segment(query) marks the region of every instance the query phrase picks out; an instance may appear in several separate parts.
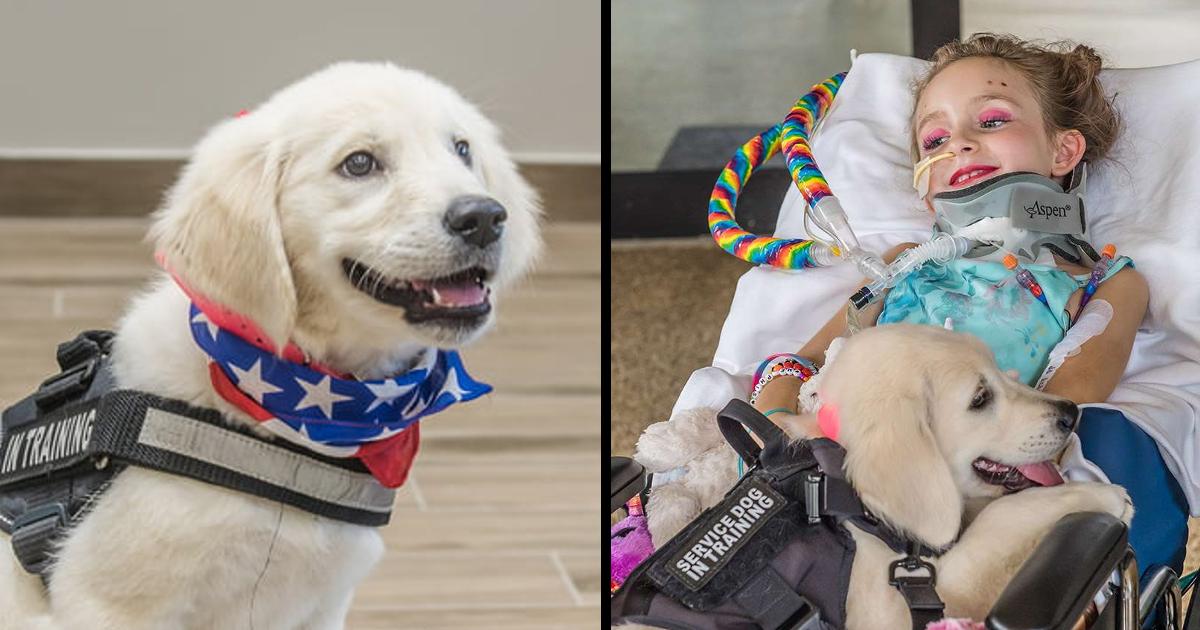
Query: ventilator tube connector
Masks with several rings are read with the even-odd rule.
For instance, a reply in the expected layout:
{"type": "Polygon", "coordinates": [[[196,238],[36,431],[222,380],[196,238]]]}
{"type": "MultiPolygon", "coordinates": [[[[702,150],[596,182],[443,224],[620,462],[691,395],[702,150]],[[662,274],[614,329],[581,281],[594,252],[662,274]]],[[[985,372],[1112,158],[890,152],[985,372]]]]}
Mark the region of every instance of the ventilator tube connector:
{"type": "MultiPolygon", "coordinates": [[[[811,218],[825,231],[834,238],[841,258],[853,262],[862,273],[869,278],[882,279],[887,276],[887,267],[878,256],[863,250],[849,224],[845,213],[836,197],[830,195],[822,198],[811,206],[811,218]]],[[[828,266],[836,260],[832,251],[827,247],[816,248],[809,254],[814,263],[821,266],[828,266]]]]}
{"type": "Polygon", "coordinates": [[[884,276],[861,288],[850,300],[860,310],[876,300],[888,289],[892,287],[908,274],[928,262],[943,264],[965,255],[976,244],[971,239],[946,233],[939,233],[933,239],[919,246],[903,251],[886,270],[884,276]]]}

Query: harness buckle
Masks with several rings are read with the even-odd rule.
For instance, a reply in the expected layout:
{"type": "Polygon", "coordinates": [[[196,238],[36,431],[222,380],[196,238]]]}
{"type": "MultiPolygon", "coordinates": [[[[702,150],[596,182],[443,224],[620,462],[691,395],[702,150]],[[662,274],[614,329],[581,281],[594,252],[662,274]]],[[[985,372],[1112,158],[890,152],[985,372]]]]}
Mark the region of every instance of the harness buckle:
{"type": "Polygon", "coordinates": [[[99,356],[94,356],[44,381],[34,395],[34,399],[39,409],[47,411],[70,399],[86,393],[94,378],[99,360],[99,356]]]}
{"type": "Polygon", "coordinates": [[[808,524],[815,524],[819,523],[826,506],[826,492],[825,475],[820,472],[807,472],[803,481],[804,485],[804,501],[808,524]]]}
{"type": "Polygon", "coordinates": [[[944,604],[936,592],[937,573],[933,564],[924,560],[920,556],[921,548],[920,544],[910,544],[906,557],[892,562],[889,566],[889,584],[897,589],[905,600],[913,617],[915,628],[924,628],[927,623],[941,618],[944,612],[944,604]],[[901,576],[897,574],[899,568],[911,574],[901,576]],[[921,570],[927,571],[927,575],[910,575],[921,570]]]}
{"type": "Polygon", "coordinates": [[[902,583],[915,585],[926,583],[932,585],[936,584],[936,569],[934,565],[921,559],[916,553],[892,562],[889,566],[889,585],[896,586],[902,583]],[[902,569],[910,573],[922,570],[927,571],[927,575],[913,575],[897,576],[897,569],[902,569]]]}
{"type": "Polygon", "coordinates": [[[58,345],[56,359],[62,371],[44,381],[33,396],[39,410],[48,411],[71,399],[85,394],[91,385],[103,355],[110,354],[115,334],[111,331],[91,330],[79,334],[75,339],[58,345]]]}
{"type": "Polygon", "coordinates": [[[11,544],[14,555],[25,570],[33,574],[44,575],[44,571],[51,560],[51,548],[60,531],[66,527],[68,521],[66,506],[60,502],[51,502],[32,509],[15,518],[12,523],[11,544]]]}

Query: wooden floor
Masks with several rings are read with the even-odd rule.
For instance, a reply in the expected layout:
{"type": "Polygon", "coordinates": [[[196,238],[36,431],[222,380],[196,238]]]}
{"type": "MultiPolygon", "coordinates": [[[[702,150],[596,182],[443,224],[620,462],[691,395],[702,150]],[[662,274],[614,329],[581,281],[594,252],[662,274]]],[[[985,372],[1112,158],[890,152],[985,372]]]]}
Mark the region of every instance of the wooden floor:
{"type": "MultiPolygon", "coordinates": [[[[408,483],[401,490],[391,524],[382,531],[389,550],[383,562],[360,588],[345,627],[354,630],[406,628],[595,628],[600,620],[600,415],[601,235],[598,223],[558,223],[546,227],[548,249],[538,272],[501,302],[499,323],[492,336],[462,353],[474,376],[495,386],[494,394],[422,421],[422,448],[408,483]]],[[[8,406],[55,370],[54,345],[87,328],[111,328],[129,296],[154,272],[150,246],[141,242],[147,224],[143,219],[52,219],[0,218],[0,406],[8,406]]]]}

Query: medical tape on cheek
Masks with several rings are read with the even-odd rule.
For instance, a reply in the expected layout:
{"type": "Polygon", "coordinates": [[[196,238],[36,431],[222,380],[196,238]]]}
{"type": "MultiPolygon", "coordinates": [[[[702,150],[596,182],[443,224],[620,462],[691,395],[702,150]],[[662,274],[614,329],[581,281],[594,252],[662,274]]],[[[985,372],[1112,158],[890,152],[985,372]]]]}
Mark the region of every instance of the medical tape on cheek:
{"type": "Polygon", "coordinates": [[[944,152],[929,156],[914,165],[913,187],[917,190],[919,197],[923,199],[928,194],[931,166],[938,161],[956,156],[953,152],[944,152]]]}

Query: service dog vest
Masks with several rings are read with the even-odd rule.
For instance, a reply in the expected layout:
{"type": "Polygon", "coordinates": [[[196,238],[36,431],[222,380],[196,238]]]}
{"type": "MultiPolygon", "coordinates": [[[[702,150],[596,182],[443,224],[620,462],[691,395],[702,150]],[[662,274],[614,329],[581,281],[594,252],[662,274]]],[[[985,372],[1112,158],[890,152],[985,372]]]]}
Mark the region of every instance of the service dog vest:
{"type": "Polygon", "coordinates": [[[843,627],[855,546],[847,522],[880,539],[906,558],[893,564],[891,580],[908,602],[915,629],[942,617],[943,606],[934,589],[936,577],[932,566],[921,558],[931,552],[902,538],[868,513],[842,473],[845,450],[829,439],[792,441],[776,426],[742,400],[733,400],[720,413],[717,420],[725,437],[752,467],[722,501],[702,514],[647,559],[626,580],[609,602],[613,621],[671,628],[721,629],[746,628],[823,630],[843,627]],[[741,426],[750,427],[765,443],[761,451],[741,426]],[[927,576],[898,576],[896,568],[928,572],[927,576]]]}

